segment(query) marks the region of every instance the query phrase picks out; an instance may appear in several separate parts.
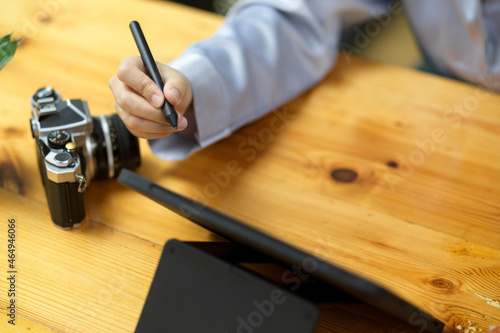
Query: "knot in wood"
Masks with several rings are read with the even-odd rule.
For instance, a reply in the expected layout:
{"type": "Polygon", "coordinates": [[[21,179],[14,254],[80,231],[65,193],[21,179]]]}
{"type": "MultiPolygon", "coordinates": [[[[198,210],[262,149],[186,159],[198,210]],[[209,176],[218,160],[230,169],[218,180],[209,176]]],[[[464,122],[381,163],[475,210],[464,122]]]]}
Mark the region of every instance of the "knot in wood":
{"type": "Polygon", "coordinates": [[[431,279],[431,284],[435,287],[441,289],[449,290],[454,289],[454,286],[452,282],[446,279],[442,278],[437,278],[435,279],[431,279]]]}
{"type": "Polygon", "coordinates": [[[439,277],[434,277],[426,280],[426,284],[432,291],[444,294],[454,294],[460,292],[461,286],[461,285],[460,281],[457,281],[453,282],[447,279],[439,277]]]}
{"type": "Polygon", "coordinates": [[[349,183],[353,182],[357,179],[358,175],[359,174],[355,171],[351,169],[343,168],[339,168],[334,170],[331,172],[331,177],[338,182],[345,183],[349,183]]]}
{"type": "Polygon", "coordinates": [[[398,168],[399,166],[399,164],[395,161],[391,160],[389,161],[385,164],[389,167],[394,168],[398,168]]]}

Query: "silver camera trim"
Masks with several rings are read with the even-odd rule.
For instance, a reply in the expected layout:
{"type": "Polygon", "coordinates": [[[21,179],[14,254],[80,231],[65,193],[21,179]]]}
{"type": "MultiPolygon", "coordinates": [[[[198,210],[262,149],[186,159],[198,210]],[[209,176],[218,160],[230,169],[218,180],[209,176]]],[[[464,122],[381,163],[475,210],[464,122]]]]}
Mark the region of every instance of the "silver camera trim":
{"type": "Polygon", "coordinates": [[[72,168],[67,166],[62,168],[45,161],[48,179],[55,183],[63,183],[68,182],[72,183],[77,181],[77,174],[82,174],[80,161],[78,160],[72,168]]]}
{"type": "Polygon", "coordinates": [[[100,115],[98,118],[101,123],[101,126],[103,131],[103,135],[105,140],[107,156],[108,166],[108,176],[109,178],[113,178],[115,174],[115,167],[112,146],[112,144],[110,136],[110,130],[108,124],[104,115],[100,115]]]}

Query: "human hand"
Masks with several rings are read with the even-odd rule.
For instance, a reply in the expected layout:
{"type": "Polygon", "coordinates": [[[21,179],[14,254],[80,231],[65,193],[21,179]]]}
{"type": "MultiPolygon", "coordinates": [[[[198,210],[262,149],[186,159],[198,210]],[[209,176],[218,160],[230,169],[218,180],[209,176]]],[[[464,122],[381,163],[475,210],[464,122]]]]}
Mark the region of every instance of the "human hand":
{"type": "Polygon", "coordinates": [[[115,99],[115,108],[117,113],[132,134],[140,138],[155,139],[167,136],[171,133],[184,130],[187,126],[187,120],[183,115],[192,102],[193,96],[191,85],[186,77],[178,71],[164,64],[156,63],[165,84],[162,91],[147,75],[142,59],[138,56],[131,56],[123,59],[119,66],[115,75],[110,78],[109,85],[115,99]],[[165,99],[172,104],[179,114],[177,130],[166,121],[161,108],[165,99]]]}

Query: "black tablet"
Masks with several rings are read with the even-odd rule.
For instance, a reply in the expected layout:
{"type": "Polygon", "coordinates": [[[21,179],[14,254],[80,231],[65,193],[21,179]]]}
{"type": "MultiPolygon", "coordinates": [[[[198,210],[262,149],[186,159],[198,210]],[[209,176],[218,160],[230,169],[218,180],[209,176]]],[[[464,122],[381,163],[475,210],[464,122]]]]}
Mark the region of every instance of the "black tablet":
{"type": "Polygon", "coordinates": [[[125,185],[135,190],[177,214],[195,223],[236,244],[240,244],[270,258],[274,261],[286,267],[299,268],[316,279],[334,287],[360,300],[392,315],[421,330],[435,333],[442,332],[444,323],[380,286],[372,282],[316,257],[255,229],[244,223],[195,201],[172,192],[129,170],[123,169],[120,174],[118,180],[125,185]]]}

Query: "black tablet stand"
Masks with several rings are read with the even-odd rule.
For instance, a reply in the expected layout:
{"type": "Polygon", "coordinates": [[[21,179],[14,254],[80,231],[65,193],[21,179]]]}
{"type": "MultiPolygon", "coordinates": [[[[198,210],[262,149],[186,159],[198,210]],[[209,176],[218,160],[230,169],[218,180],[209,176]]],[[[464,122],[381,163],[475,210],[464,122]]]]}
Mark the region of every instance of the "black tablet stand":
{"type": "MultiPolygon", "coordinates": [[[[166,243],[142,313],[136,329],[136,333],[166,332],[193,333],[201,332],[274,333],[278,332],[297,333],[313,333],[319,316],[319,310],[315,303],[342,303],[359,302],[358,299],[328,284],[312,278],[304,268],[287,267],[252,249],[233,242],[183,242],[173,239],[166,243]],[[267,270],[271,266],[275,274],[265,277],[251,268],[255,264],[264,265],[267,270]]],[[[428,326],[427,322],[419,321],[415,318],[419,332],[442,332],[442,323],[428,326]]]]}
{"type": "Polygon", "coordinates": [[[274,333],[278,332],[305,333],[313,332],[319,313],[315,305],[283,287],[263,279],[239,266],[236,262],[268,262],[268,259],[252,251],[230,243],[215,242],[195,243],[171,240],[166,243],[135,333],[167,332],[186,333],[208,332],[233,333],[274,333]]]}
{"type": "Polygon", "coordinates": [[[221,332],[225,333],[312,332],[318,317],[318,308],[310,301],[344,302],[355,298],[399,319],[419,332],[441,333],[445,324],[386,289],[331,263],[319,259],[231,217],[169,190],[124,168],[118,177],[119,181],[162,205],[171,211],[232,242],[220,243],[186,243],[175,240],[168,241],[164,249],[137,328],[137,332],[221,332]],[[280,277],[273,282],[248,270],[244,264],[270,262],[284,268],[280,277]]]}

